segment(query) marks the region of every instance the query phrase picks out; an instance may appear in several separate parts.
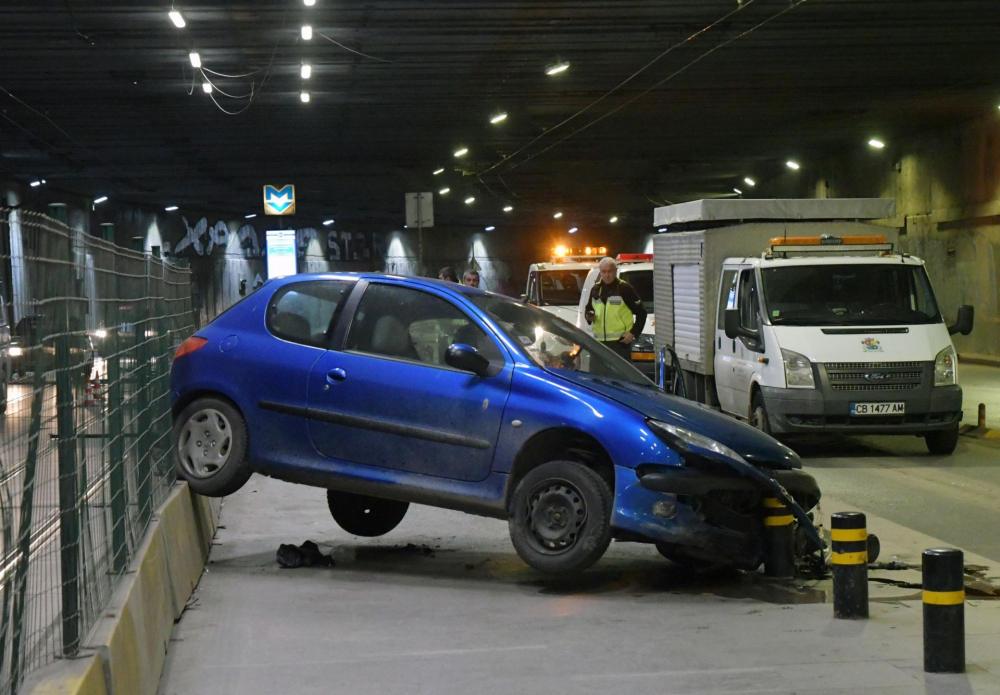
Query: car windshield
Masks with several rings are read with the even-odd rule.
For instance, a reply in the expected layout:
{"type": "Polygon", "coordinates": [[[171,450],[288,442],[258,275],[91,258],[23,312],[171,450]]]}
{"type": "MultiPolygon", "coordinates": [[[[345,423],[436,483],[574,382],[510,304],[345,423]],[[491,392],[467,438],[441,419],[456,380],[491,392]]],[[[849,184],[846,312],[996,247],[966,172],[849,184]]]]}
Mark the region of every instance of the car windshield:
{"type": "Polygon", "coordinates": [[[816,325],[847,326],[925,324],[938,323],[942,320],[924,269],[920,266],[881,263],[877,264],[804,265],[762,269],[764,296],[768,318],[774,325],[816,325]]]}
{"type": "Polygon", "coordinates": [[[521,345],[528,357],[538,366],[557,371],[564,370],[578,371],[644,386],[653,386],[651,382],[628,362],[609,349],[567,322],[547,312],[526,304],[492,295],[470,296],[470,300],[491,317],[513,342],[521,345]]]}
{"type": "Polygon", "coordinates": [[[543,271],[539,273],[541,295],[540,302],[542,306],[577,306],[580,300],[582,289],[590,269],[578,269],[576,270],[553,270],[543,271]]]}
{"type": "Polygon", "coordinates": [[[655,313],[654,306],[653,279],[653,270],[622,270],[619,277],[634,288],[646,309],[650,313],[655,313]]]}

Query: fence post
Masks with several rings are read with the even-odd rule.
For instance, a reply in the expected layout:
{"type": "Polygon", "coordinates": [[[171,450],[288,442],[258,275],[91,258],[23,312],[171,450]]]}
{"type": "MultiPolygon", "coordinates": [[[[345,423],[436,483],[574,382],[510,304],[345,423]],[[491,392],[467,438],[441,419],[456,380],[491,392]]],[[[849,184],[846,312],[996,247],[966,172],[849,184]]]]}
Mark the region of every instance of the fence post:
{"type": "Polygon", "coordinates": [[[56,366],[56,396],[58,449],[60,544],[60,562],[62,585],[62,636],[64,656],[72,656],[79,646],[79,571],[80,525],[78,515],[79,493],[78,472],[76,464],[74,417],[74,398],[71,380],[70,337],[65,331],[56,338],[55,348],[56,366]]]}
{"type": "Polygon", "coordinates": [[[127,565],[127,520],[128,488],[126,483],[125,460],[125,429],[123,407],[123,388],[120,364],[120,351],[123,343],[120,337],[120,315],[114,325],[108,329],[111,347],[111,351],[106,361],[108,374],[108,412],[107,419],[110,436],[108,447],[109,451],[109,483],[111,494],[112,540],[112,569],[115,574],[123,573],[127,565]]]}
{"type": "Polygon", "coordinates": [[[144,264],[145,270],[145,290],[142,297],[135,302],[137,316],[134,326],[134,336],[136,367],[133,371],[134,377],[133,397],[137,408],[135,439],[137,482],[140,527],[144,527],[146,520],[151,516],[152,492],[152,471],[148,432],[150,425],[149,400],[149,358],[146,333],[150,330],[147,323],[149,312],[149,261],[144,264]]]}

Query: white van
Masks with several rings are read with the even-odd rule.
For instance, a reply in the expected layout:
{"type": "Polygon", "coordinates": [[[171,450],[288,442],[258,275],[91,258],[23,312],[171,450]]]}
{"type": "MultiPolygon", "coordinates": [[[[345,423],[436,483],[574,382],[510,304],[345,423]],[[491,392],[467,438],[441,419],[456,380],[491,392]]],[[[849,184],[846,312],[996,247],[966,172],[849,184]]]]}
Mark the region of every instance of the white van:
{"type": "Polygon", "coordinates": [[[595,269],[602,255],[568,255],[566,249],[560,247],[551,261],[530,264],[525,296],[526,301],[578,327],[580,321],[579,308],[580,296],[589,273],[595,269]]]}
{"type": "Polygon", "coordinates": [[[962,391],[958,383],[957,356],[949,334],[971,332],[973,319],[972,306],[959,307],[955,324],[947,328],[921,259],[897,252],[885,237],[892,229],[858,221],[893,217],[894,201],[734,201],[745,205],[703,208],[696,215],[713,220],[707,229],[656,236],[656,298],[671,317],[661,322],[656,339],[675,348],[685,373],[689,393],[770,433],[908,434],[922,436],[932,454],[949,454],[955,449],[962,415],[962,391]],[[772,203],[781,203],[774,209],[794,215],[776,224],[775,217],[761,217],[772,203]],[[750,255],[746,246],[756,243],[760,250],[750,255]]]}
{"type": "MultiPolygon", "coordinates": [[[[615,259],[618,265],[618,277],[632,286],[636,291],[648,312],[647,320],[642,332],[632,344],[632,364],[653,380],[655,365],[654,345],[655,325],[655,306],[653,292],[653,254],[619,254],[615,259]]],[[[595,267],[587,275],[579,301],[576,318],[577,327],[592,335],[592,329],[583,316],[594,285],[600,280],[599,268],[595,267]]]]}

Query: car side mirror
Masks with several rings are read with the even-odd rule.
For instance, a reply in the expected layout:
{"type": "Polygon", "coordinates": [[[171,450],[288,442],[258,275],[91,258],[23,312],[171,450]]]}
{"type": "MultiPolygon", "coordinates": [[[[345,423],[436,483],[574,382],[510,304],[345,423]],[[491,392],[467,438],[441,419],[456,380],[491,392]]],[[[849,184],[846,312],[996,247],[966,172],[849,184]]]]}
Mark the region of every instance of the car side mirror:
{"type": "Polygon", "coordinates": [[[959,333],[963,335],[969,335],[972,331],[974,320],[974,307],[971,305],[961,305],[958,310],[956,323],[948,328],[949,334],[952,335],[959,333]]]}
{"type": "Polygon", "coordinates": [[[478,350],[468,345],[459,343],[455,343],[448,347],[445,354],[445,363],[456,369],[473,373],[479,376],[487,376],[490,368],[490,364],[486,357],[481,354],[478,350]]]}

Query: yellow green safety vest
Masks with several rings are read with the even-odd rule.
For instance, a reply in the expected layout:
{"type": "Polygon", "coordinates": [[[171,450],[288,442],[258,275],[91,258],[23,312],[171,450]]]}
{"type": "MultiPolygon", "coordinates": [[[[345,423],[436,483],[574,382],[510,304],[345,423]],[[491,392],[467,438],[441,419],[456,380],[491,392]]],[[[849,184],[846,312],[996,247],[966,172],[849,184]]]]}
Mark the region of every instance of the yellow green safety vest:
{"type": "Polygon", "coordinates": [[[619,340],[626,332],[630,332],[634,324],[634,317],[632,311],[626,304],[620,294],[614,294],[608,297],[607,303],[601,300],[599,296],[591,298],[594,311],[594,320],[592,324],[593,333],[597,340],[606,342],[619,340]]]}

